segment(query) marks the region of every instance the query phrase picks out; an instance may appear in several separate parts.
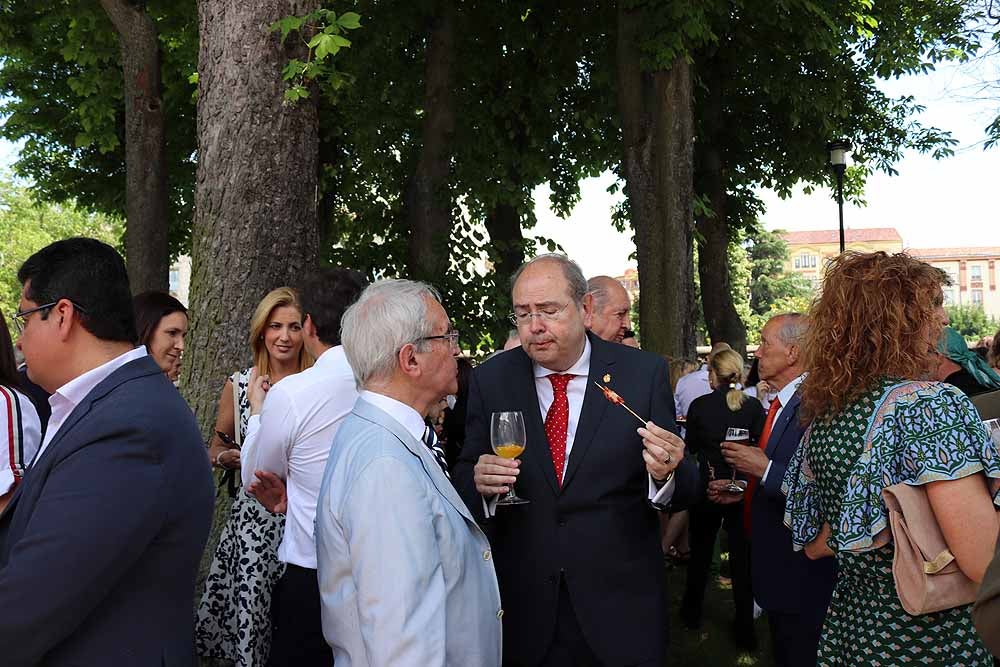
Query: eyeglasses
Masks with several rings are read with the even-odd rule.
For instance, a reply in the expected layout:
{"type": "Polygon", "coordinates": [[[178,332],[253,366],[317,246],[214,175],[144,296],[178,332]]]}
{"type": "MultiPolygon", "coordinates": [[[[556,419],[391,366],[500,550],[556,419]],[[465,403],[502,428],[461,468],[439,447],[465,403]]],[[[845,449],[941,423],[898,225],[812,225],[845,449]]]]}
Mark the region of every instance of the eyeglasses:
{"type": "Polygon", "coordinates": [[[527,325],[531,320],[531,318],[537,317],[546,322],[554,321],[558,320],[569,305],[569,302],[560,307],[547,307],[537,312],[533,312],[511,313],[508,317],[509,321],[516,326],[527,325]]]}
{"type": "Polygon", "coordinates": [[[420,341],[441,339],[447,341],[451,345],[458,346],[458,343],[460,334],[458,330],[452,329],[448,333],[441,335],[423,337],[419,339],[420,341]]]}
{"type": "MultiPolygon", "coordinates": [[[[12,314],[11,319],[18,336],[22,334],[24,330],[28,316],[34,313],[50,309],[57,305],[59,300],[22,311],[17,311],[12,314]]],[[[85,309],[74,301],[69,300],[73,305],[75,309],[85,313],[85,309]]]]}

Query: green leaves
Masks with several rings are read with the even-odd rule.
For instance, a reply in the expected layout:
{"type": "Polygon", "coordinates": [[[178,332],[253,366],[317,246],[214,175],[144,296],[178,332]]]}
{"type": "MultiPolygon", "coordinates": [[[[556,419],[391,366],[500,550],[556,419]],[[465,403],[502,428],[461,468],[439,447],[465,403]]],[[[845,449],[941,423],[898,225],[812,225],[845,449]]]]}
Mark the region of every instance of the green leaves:
{"type": "Polygon", "coordinates": [[[332,63],[332,57],[337,55],[341,49],[350,47],[352,42],[341,34],[345,31],[361,28],[360,15],[354,12],[346,12],[339,17],[334,10],[321,9],[305,15],[285,17],[271,24],[270,31],[279,32],[282,45],[292,33],[296,33],[307,50],[306,59],[292,58],[283,69],[283,79],[290,84],[284,95],[285,102],[292,104],[311,95],[307,87],[314,81],[323,81],[331,94],[341,88],[346,78],[336,70],[332,63]]]}

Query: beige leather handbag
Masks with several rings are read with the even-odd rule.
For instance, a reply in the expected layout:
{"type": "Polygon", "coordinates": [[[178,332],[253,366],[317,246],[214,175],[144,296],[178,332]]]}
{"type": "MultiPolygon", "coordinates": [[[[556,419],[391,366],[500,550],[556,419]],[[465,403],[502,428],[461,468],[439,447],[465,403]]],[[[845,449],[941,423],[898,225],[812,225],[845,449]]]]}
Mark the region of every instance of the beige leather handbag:
{"type": "Polygon", "coordinates": [[[897,484],[884,489],[882,494],[889,512],[889,520],[894,543],[893,573],[898,596],[904,610],[911,615],[919,615],[970,604],[975,601],[978,585],[967,577],[959,568],[943,537],[923,487],[897,484]]]}

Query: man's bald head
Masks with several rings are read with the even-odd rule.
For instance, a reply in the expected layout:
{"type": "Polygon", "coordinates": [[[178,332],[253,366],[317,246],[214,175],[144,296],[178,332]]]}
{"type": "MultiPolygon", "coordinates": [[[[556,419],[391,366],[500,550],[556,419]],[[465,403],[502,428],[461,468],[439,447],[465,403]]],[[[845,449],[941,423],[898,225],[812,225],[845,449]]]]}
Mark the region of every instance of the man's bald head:
{"type": "Polygon", "coordinates": [[[593,277],[588,280],[588,294],[593,303],[592,315],[586,323],[588,329],[601,338],[608,341],[621,342],[625,332],[630,327],[630,320],[629,316],[631,307],[630,297],[620,282],[611,277],[602,275],[593,277]]]}

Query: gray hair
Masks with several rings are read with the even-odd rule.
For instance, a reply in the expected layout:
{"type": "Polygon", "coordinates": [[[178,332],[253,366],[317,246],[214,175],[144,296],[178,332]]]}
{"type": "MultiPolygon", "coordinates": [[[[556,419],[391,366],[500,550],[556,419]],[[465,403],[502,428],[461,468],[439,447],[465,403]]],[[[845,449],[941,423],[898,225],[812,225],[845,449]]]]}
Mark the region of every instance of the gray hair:
{"type": "Polygon", "coordinates": [[[608,276],[601,275],[593,277],[587,280],[588,293],[592,295],[593,303],[595,309],[600,309],[604,307],[608,300],[611,287],[616,284],[620,284],[615,279],[608,276]]]}
{"type": "Polygon", "coordinates": [[[807,331],[808,325],[808,321],[806,317],[800,313],[794,312],[787,312],[775,316],[771,319],[779,319],[779,326],[777,333],[778,337],[785,346],[801,346],[807,331]]]}
{"type": "Polygon", "coordinates": [[[366,388],[390,378],[395,370],[399,349],[412,342],[421,352],[426,344],[419,339],[432,334],[432,325],[427,316],[427,297],[440,302],[439,292],[425,283],[407,280],[381,280],[370,285],[361,294],[357,301],[347,309],[342,319],[341,338],[343,347],[359,388],[366,388]]]}
{"type": "Polygon", "coordinates": [[[522,264],[511,277],[511,292],[525,269],[538,262],[549,261],[555,262],[560,265],[569,286],[570,296],[579,307],[583,302],[584,298],[588,291],[588,284],[578,264],[563,253],[547,253],[535,257],[522,264]]]}

